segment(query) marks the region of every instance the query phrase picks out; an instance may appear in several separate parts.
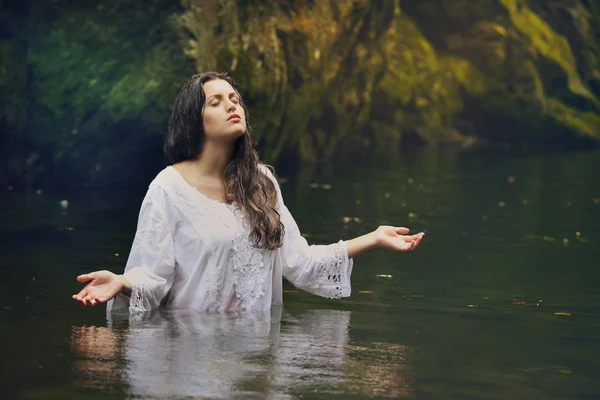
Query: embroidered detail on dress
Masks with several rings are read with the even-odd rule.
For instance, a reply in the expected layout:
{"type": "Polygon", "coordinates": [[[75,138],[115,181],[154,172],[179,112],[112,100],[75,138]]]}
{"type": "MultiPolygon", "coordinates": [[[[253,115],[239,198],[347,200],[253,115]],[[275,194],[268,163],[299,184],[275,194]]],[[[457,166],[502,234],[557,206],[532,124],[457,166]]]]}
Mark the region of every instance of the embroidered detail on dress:
{"type": "Polygon", "coordinates": [[[242,220],[233,241],[234,254],[233,257],[233,267],[236,296],[241,302],[243,307],[252,307],[251,301],[262,297],[265,293],[266,277],[264,271],[264,266],[260,250],[251,244],[248,231],[245,227],[242,220]]]}

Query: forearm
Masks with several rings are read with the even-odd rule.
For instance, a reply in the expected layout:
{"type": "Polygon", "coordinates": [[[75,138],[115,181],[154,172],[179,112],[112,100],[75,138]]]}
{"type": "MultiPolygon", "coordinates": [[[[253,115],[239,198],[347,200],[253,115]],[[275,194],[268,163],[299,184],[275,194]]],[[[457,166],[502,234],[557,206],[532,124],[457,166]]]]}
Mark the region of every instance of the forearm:
{"type": "Polygon", "coordinates": [[[357,237],[348,241],[347,242],[348,258],[352,258],[359,254],[363,252],[377,247],[377,242],[375,232],[370,232],[370,233],[357,237]]]}

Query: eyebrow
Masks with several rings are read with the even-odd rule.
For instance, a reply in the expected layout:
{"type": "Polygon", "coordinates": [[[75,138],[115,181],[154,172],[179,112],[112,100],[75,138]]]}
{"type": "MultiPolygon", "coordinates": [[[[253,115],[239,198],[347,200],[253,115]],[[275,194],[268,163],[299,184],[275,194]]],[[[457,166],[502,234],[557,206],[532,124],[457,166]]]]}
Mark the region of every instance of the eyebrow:
{"type": "MultiPolygon", "coordinates": [[[[215,94],[215,95],[208,96],[206,100],[207,102],[214,97],[216,98],[220,98],[224,97],[220,94],[215,94]]],[[[231,97],[233,95],[237,96],[239,99],[240,95],[238,93],[234,91],[229,94],[228,97],[231,97]]]]}

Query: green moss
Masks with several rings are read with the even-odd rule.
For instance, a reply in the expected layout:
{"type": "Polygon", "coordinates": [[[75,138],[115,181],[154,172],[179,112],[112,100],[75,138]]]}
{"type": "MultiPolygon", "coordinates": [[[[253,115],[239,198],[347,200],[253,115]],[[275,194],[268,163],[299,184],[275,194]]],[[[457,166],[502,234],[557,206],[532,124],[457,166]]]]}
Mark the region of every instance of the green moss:
{"type": "Polygon", "coordinates": [[[572,92],[592,100],[598,105],[598,102],[594,95],[582,81],[578,74],[576,62],[572,52],[571,47],[567,39],[553,30],[545,21],[527,7],[525,2],[520,0],[498,0],[504,5],[508,11],[512,22],[517,29],[524,35],[528,37],[531,43],[531,50],[536,53],[551,60],[562,68],[566,73],[568,77],[568,87],[572,92]]]}

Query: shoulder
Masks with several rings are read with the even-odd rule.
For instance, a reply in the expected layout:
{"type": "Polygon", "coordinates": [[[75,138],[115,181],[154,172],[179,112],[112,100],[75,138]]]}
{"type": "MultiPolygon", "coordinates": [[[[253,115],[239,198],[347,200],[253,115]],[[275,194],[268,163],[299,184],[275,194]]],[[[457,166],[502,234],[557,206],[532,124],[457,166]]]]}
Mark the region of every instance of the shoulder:
{"type": "Polygon", "coordinates": [[[276,185],[277,185],[277,181],[274,167],[271,166],[267,164],[261,163],[260,162],[256,164],[259,170],[260,171],[272,180],[273,180],[276,185]]]}
{"type": "Polygon", "coordinates": [[[156,175],[149,185],[149,190],[154,189],[153,191],[162,191],[166,193],[170,193],[174,191],[176,187],[177,179],[178,172],[171,166],[167,166],[156,175]]]}
{"type": "Polygon", "coordinates": [[[177,182],[175,174],[178,173],[171,167],[166,167],[158,173],[149,185],[145,197],[145,202],[161,206],[167,209],[171,202],[170,199],[176,192],[177,188],[177,182]]]}

